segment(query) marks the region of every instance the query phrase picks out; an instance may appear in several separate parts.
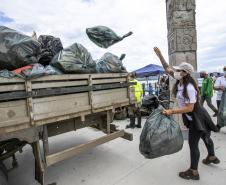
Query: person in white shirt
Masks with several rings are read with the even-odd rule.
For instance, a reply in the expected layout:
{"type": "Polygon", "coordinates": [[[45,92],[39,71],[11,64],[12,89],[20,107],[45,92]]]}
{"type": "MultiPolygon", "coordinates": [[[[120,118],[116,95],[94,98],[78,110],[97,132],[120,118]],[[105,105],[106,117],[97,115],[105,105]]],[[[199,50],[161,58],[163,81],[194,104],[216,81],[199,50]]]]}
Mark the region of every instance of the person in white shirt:
{"type": "Polygon", "coordinates": [[[165,60],[160,51],[159,48],[155,47],[154,50],[156,54],[159,58],[167,74],[171,75],[172,77],[176,79],[176,83],[173,88],[173,94],[176,98],[179,106],[179,108],[168,109],[163,111],[163,114],[169,116],[173,114],[182,114],[184,124],[189,128],[189,136],[188,141],[190,149],[190,155],[191,161],[190,168],[187,170],[179,173],[179,177],[186,179],[199,180],[198,165],[200,156],[199,145],[198,147],[199,141],[201,138],[204,142],[208,152],[208,155],[202,162],[207,165],[212,163],[217,164],[221,162],[215,155],[214,144],[210,136],[212,130],[213,131],[218,132],[219,130],[215,125],[207,111],[200,105],[199,98],[199,94],[198,85],[192,77],[192,73],[194,73],[194,69],[192,65],[188,63],[184,62],[179,65],[172,68],[169,65],[165,60]]]}
{"type": "Polygon", "coordinates": [[[223,71],[224,71],[224,75],[220,77],[217,78],[214,85],[214,90],[218,91],[217,92],[217,100],[216,98],[217,102],[217,104],[218,110],[220,105],[222,95],[224,90],[226,89],[226,66],[224,66],[223,71]]]}
{"type": "MultiPolygon", "coordinates": [[[[217,97],[216,102],[217,100],[217,105],[218,109],[219,109],[222,96],[224,90],[226,90],[226,66],[224,66],[223,71],[224,71],[224,75],[220,77],[217,78],[214,85],[214,90],[218,91],[217,92],[217,97]]],[[[218,128],[221,128],[219,127],[221,126],[217,125],[218,128]]]]}

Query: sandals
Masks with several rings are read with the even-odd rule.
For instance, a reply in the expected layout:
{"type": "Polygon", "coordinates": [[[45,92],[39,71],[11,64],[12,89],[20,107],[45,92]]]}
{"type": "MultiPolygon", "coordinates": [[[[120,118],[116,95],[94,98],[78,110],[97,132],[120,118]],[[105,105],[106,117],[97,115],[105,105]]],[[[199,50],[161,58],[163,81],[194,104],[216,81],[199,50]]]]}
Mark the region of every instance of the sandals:
{"type": "Polygon", "coordinates": [[[200,178],[198,172],[195,174],[193,170],[189,169],[187,171],[181,172],[179,174],[180,177],[184,179],[188,180],[192,179],[190,180],[199,180],[200,178]]]}
{"type": "Polygon", "coordinates": [[[219,164],[220,162],[220,160],[215,156],[207,156],[206,159],[204,159],[202,160],[203,164],[208,165],[212,163],[215,164],[219,164]]]}

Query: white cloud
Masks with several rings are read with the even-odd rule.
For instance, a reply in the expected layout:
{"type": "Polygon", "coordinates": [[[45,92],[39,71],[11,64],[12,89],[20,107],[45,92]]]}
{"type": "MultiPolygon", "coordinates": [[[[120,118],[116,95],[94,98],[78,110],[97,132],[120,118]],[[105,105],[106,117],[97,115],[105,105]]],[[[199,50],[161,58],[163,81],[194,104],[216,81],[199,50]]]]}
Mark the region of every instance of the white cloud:
{"type": "MultiPolygon", "coordinates": [[[[83,44],[92,54],[94,59],[99,59],[106,51],[119,55],[122,53],[127,53],[124,63],[129,71],[142,67],[151,63],[160,64],[157,58],[154,54],[152,48],[157,45],[161,48],[167,59],[167,37],[165,0],[87,0],[39,0],[35,1],[25,0],[1,0],[1,6],[0,11],[4,12],[9,17],[16,21],[6,24],[10,27],[22,31],[26,34],[31,35],[33,28],[39,34],[50,34],[60,37],[64,45],[64,47],[76,42],[83,44]],[[129,31],[134,31],[133,35],[107,49],[101,49],[89,40],[85,33],[85,28],[98,25],[102,25],[110,27],[121,36],[129,31]]],[[[199,53],[198,52],[199,66],[203,67],[205,62],[201,59],[208,56],[216,46],[222,46],[226,36],[226,21],[223,20],[226,15],[226,8],[224,0],[215,0],[214,2],[210,0],[197,0],[197,25],[199,53]]],[[[218,58],[216,53],[214,57],[218,58]]],[[[210,62],[208,65],[212,65],[210,62]]]]}

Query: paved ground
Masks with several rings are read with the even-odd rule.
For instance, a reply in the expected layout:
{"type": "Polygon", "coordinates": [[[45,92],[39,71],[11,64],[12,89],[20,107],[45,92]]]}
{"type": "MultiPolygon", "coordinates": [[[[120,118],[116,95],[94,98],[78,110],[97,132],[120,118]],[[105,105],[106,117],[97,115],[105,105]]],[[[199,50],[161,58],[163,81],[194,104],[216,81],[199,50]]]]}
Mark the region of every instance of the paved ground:
{"type": "MultiPolygon", "coordinates": [[[[122,139],[118,139],[92,149],[78,156],[59,163],[48,168],[46,178],[46,184],[56,185],[139,185],[188,185],[192,184],[203,185],[225,185],[226,181],[226,127],[219,133],[211,135],[215,143],[216,155],[221,159],[221,163],[217,165],[206,166],[200,163],[199,169],[201,178],[201,181],[188,181],[181,179],[177,175],[179,171],[187,169],[189,166],[189,150],[187,141],[185,141],[182,151],[172,155],[150,160],[144,159],[142,155],[141,156],[138,149],[139,143],[139,137],[141,129],[128,130],[134,134],[134,141],[130,142],[122,139]]],[[[19,154],[17,155],[20,166],[16,169],[10,172],[9,177],[10,178],[9,185],[36,185],[38,184],[34,179],[33,159],[30,147],[26,147],[23,154],[19,154]]],[[[50,139],[51,152],[58,151],[62,149],[76,144],[80,144],[102,135],[102,133],[91,129],[84,129],[77,132],[72,132],[56,137],[50,139]]],[[[201,159],[206,157],[207,153],[202,140],[200,143],[201,159]]],[[[129,120],[116,122],[123,129],[129,120]]],[[[143,120],[144,125],[145,120],[143,120]]]]}

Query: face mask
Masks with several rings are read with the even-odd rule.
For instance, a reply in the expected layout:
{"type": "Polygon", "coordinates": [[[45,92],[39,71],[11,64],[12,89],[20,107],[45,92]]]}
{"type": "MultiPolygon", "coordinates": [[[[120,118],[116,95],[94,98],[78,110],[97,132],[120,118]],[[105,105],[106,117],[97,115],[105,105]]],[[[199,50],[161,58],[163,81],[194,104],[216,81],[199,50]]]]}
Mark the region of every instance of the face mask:
{"type": "Polygon", "coordinates": [[[182,79],[182,77],[180,73],[182,72],[174,72],[174,77],[177,81],[178,80],[182,79]]]}

